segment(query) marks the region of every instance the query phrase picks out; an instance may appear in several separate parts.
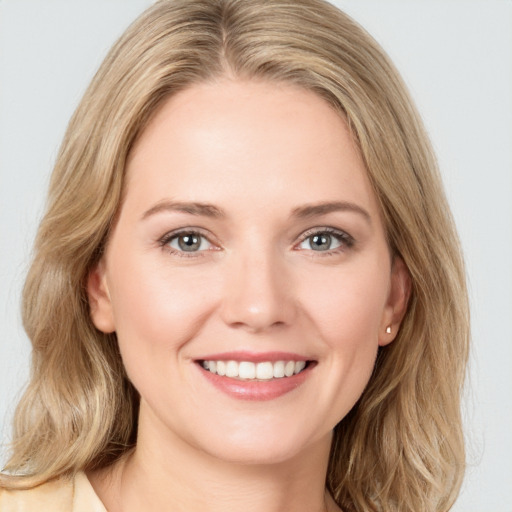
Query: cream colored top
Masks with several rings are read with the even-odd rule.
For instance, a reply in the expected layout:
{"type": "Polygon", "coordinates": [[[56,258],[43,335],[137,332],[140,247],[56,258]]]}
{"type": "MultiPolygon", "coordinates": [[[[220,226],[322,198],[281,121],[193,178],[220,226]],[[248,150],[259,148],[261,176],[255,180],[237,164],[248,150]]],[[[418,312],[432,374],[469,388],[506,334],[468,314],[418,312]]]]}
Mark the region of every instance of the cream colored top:
{"type": "Polygon", "coordinates": [[[71,480],[57,480],[39,486],[29,490],[15,491],[0,490],[0,512],[108,512],[105,508],[84,473],[80,472],[71,480]]]}

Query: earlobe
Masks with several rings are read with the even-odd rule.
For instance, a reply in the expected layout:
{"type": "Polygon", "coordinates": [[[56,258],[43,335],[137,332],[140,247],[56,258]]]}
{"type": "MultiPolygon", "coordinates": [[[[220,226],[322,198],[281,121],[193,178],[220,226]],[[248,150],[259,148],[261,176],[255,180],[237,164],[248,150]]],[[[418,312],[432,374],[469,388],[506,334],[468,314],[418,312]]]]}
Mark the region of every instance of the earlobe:
{"type": "Polygon", "coordinates": [[[397,256],[393,260],[391,272],[391,282],[389,294],[382,321],[379,336],[379,345],[384,346],[392,342],[396,336],[402,320],[406,312],[411,291],[411,280],[409,272],[405,264],[401,258],[397,256]]]}
{"type": "Polygon", "coordinates": [[[91,319],[97,329],[105,333],[111,333],[115,331],[115,325],[111,301],[104,268],[104,261],[102,259],[90,272],[87,279],[87,291],[89,302],[91,319]]]}

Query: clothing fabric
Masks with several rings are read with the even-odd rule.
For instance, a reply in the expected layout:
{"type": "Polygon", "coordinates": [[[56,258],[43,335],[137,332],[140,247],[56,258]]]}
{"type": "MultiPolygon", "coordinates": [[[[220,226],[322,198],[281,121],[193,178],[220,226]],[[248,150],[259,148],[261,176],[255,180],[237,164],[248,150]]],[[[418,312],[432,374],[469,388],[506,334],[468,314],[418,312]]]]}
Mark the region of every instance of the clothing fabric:
{"type": "Polygon", "coordinates": [[[12,491],[0,489],[0,512],[108,512],[104,506],[84,473],[80,472],[72,479],[59,479],[41,485],[32,489],[12,491]]]}

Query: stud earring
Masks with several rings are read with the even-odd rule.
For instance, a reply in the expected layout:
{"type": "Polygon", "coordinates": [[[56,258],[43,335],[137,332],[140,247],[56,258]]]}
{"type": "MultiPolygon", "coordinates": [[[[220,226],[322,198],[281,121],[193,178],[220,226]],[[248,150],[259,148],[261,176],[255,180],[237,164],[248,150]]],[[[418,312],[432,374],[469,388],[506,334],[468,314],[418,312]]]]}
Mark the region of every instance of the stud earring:
{"type": "Polygon", "coordinates": [[[386,333],[389,334],[391,334],[392,331],[391,326],[388,326],[386,329],[386,333]]]}

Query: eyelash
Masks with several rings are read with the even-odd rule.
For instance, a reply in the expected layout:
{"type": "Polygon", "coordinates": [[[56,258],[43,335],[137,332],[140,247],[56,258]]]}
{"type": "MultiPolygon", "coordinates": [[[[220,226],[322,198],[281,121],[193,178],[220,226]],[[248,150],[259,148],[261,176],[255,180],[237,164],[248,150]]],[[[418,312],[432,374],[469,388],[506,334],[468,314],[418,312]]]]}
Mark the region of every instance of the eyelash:
{"type": "Polygon", "coordinates": [[[159,241],[159,245],[165,250],[171,254],[180,257],[188,258],[192,258],[200,256],[204,251],[189,251],[191,252],[177,250],[172,248],[169,244],[175,239],[181,236],[185,235],[189,235],[196,236],[206,239],[210,244],[214,245],[206,235],[200,229],[196,228],[186,228],[175,231],[165,234],[159,241]]]}
{"type": "Polygon", "coordinates": [[[319,228],[315,228],[308,230],[302,234],[298,245],[314,235],[327,234],[336,238],[341,244],[339,247],[324,251],[319,251],[309,250],[313,253],[317,253],[313,257],[321,256],[322,257],[340,253],[353,248],[355,241],[353,237],[344,231],[329,227],[323,227],[319,228]]]}
{"type": "MultiPolygon", "coordinates": [[[[322,227],[308,230],[302,234],[298,243],[294,247],[298,246],[311,237],[316,235],[327,234],[337,239],[342,244],[334,249],[323,251],[315,251],[311,248],[309,251],[316,254],[311,257],[324,256],[328,256],[346,251],[354,247],[355,241],[353,237],[347,233],[343,231],[329,227],[322,227]]],[[[209,250],[187,252],[174,249],[169,244],[180,236],[187,235],[197,236],[206,239],[208,243],[214,245],[205,233],[197,228],[186,228],[180,230],[171,232],[164,235],[158,242],[160,246],[171,254],[179,257],[190,258],[198,257],[209,250]]]]}

